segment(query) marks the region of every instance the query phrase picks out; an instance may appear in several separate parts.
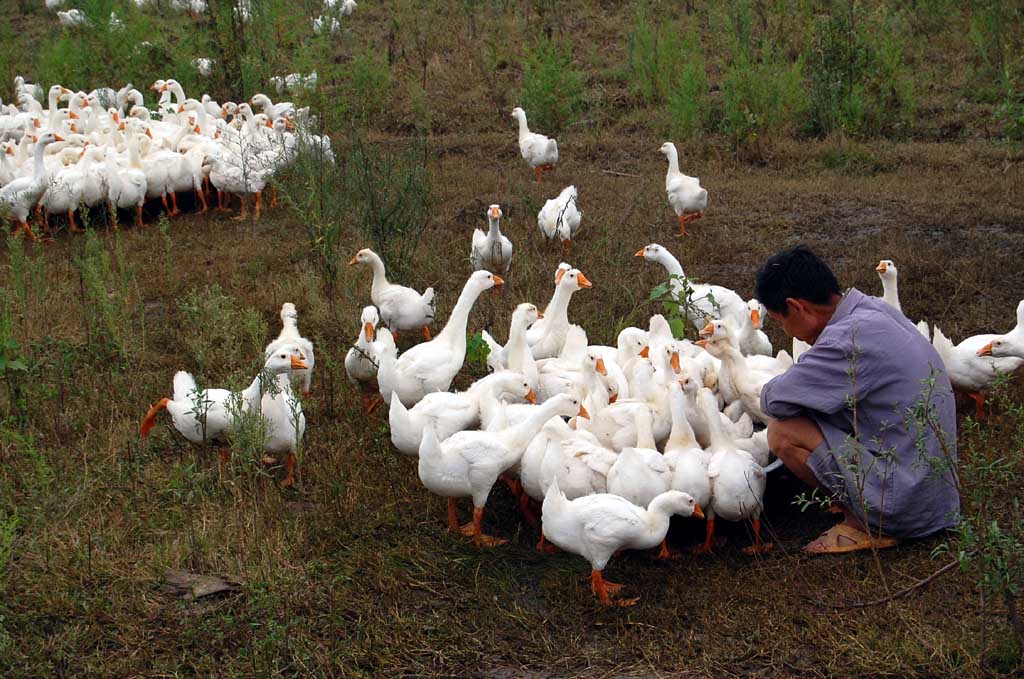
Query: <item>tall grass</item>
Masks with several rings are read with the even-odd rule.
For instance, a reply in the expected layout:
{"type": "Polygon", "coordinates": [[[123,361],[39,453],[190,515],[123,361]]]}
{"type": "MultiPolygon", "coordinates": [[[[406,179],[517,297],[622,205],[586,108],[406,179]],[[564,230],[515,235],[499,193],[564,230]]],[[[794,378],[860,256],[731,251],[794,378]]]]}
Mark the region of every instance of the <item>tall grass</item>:
{"type": "Polygon", "coordinates": [[[527,113],[532,127],[537,130],[560,131],[575,121],[584,104],[584,75],[574,67],[571,47],[560,41],[542,39],[529,51],[524,67],[523,87],[520,93],[519,104],[527,113]]]}

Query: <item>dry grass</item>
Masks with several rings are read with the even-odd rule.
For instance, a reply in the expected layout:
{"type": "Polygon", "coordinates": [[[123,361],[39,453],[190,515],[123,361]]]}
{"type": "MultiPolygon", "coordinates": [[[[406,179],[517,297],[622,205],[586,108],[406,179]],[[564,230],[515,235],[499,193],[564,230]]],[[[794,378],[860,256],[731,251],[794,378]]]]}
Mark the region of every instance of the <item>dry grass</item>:
{"type": "MultiPolygon", "coordinates": [[[[46,265],[44,281],[23,308],[8,293],[19,341],[31,359],[24,420],[9,419],[0,430],[0,518],[18,515],[13,557],[0,576],[0,673],[4,676],[477,676],[481,677],[618,676],[988,676],[1019,671],[1020,654],[1003,631],[1003,610],[980,601],[970,575],[954,573],[888,606],[838,612],[826,604],[866,600],[925,576],[941,564],[929,556],[941,537],[880,554],[881,571],[865,553],[827,560],[804,558],[798,548],[831,523],[826,515],[799,512],[790,501],[800,488],[790,479],[772,478],[765,517],[778,550],[764,558],[747,559],[736,548],[751,539],[745,526],[725,526],[730,543],[711,558],[688,557],[667,566],[634,553],[613,561],[607,575],[643,598],[633,609],[601,610],[588,590],[582,559],[534,553],[535,533],[520,522],[503,487],[488,505],[488,531],[512,540],[496,550],[478,550],[444,531],[444,504],[420,487],[414,463],[391,450],[383,420],[364,417],[341,366],[369,291],[369,272],[343,266],[337,281],[322,281],[307,252],[304,225],[282,208],[255,225],[189,215],[170,224],[170,278],[164,241],[155,226],[118,233],[135,281],[125,307],[137,334],[124,361],[89,346],[76,258],[84,240],[67,236],[27,250],[46,265]],[[215,452],[189,447],[164,423],[143,443],[136,430],[147,405],[168,392],[174,370],[196,368],[186,331],[214,347],[220,338],[189,328],[178,301],[192,290],[205,295],[216,283],[238,313],[252,309],[274,334],[281,302],[297,304],[302,331],[317,344],[317,369],[297,490],[281,492],[277,473],[236,455],[225,479],[219,479],[215,452]],[[194,604],[161,593],[164,572],[172,568],[231,575],[243,582],[240,593],[194,604]]],[[[504,339],[511,310],[520,301],[547,302],[560,250],[541,241],[534,219],[541,204],[571,182],[579,188],[584,227],[569,259],[595,283],[574,297],[571,313],[597,343],[612,342],[617,329],[658,311],[646,298],[663,273],[631,255],[652,240],[674,251],[690,275],[752,293],[754,269],[769,253],[804,241],[831,261],[842,283],[878,294],[877,260],[890,257],[900,266],[903,308],[909,317],[937,322],[951,338],[1011,327],[1013,306],[1024,294],[1024,201],[1020,149],[978,140],[933,143],[953,121],[963,129],[977,109],[955,110],[953,90],[928,95],[937,120],[922,116],[918,141],[776,140],[737,155],[719,138],[679,145],[685,168],[693,168],[712,193],[708,215],[680,242],[664,199],[662,139],[615,70],[630,9],[572,1],[542,19],[518,2],[505,12],[487,5],[479,39],[495,54],[496,70],[482,67],[457,2],[431,21],[454,20],[457,30],[436,32],[427,70],[434,211],[405,283],[438,289],[438,318],[445,319],[467,274],[470,230],[483,224],[486,205],[501,203],[517,254],[503,290],[484,295],[470,317],[470,331],[488,327],[504,339]],[[580,36],[576,60],[594,69],[587,82],[595,100],[586,121],[558,135],[564,160],[548,182],[538,186],[518,156],[506,111],[513,102],[523,44],[546,25],[558,36],[580,36]]],[[[365,4],[352,24],[351,43],[387,45],[391,17],[398,21],[395,73],[399,83],[421,77],[411,32],[414,4],[365,4]]],[[[250,380],[256,355],[241,341],[206,368],[205,379],[216,386],[250,380]]],[[[402,84],[370,141],[400,147],[416,105],[402,84]]],[[[946,34],[921,52],[937,64],[962,38],[946,34]]],[[[676,547],[697,541],[699,528],[680,521],[670,536],[676,547]]],[[[338,256],[344,261],[366,243],[347,231],[338,256]]],[[[963,80],[963,63],[947,70],[954,84],[963,80]]],[[[785,346],[780,328],[767,329],[777,346],[785,346]]],[[[113,250],[116,237],[100,230],[105,248],[113,250]]]]}

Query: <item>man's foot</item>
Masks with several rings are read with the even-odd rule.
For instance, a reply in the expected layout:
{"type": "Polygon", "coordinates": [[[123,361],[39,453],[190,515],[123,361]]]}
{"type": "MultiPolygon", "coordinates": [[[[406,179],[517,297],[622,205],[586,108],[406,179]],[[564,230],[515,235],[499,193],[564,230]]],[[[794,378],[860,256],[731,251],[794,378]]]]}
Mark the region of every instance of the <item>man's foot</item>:
{"type": "Polygon", "coordinates": [[[804,547],[804,552],[810,554],[839,554],[871,549],[882,549],[896,546],[900,541],[888,536],[872,535],[849,523],[843,522],[826,531],[815,540],[804,547]]]}

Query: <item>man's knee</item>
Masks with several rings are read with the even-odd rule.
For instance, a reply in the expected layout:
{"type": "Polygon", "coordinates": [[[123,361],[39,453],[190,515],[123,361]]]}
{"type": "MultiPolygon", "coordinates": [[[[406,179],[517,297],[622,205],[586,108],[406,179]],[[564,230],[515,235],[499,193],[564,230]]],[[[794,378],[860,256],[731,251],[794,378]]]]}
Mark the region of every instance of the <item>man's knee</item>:
{"type": "Polygon", "coordinates": [[[767,430],[769,448],[776,456],[785,461],[795,458],[803,460],[821,443],[823,437],[816,423],[809,419],[800,417],[786,420],[775,420],[769,423],[767,430]]]}

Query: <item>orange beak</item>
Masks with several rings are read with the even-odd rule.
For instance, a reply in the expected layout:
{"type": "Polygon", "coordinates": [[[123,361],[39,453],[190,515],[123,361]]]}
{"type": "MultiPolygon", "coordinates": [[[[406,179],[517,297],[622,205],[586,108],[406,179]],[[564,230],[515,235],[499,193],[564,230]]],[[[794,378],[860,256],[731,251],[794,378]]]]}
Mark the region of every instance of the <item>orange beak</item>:
{"type": "Polygon", "coordinates": [[[496,207],[491,210],[490,214],[492,218],[497,219],[499,218],[500,214],[500,209],[496,207]]]}
{"type": "Polygon", "coordinates": [[[41,128],[41,122],[38,118],[34,118],[36,119],[33,119],[33,124],[34,128],[38,129],[41,128]]]}
{"type": "Polygon", "coordinates": [[[555,280],[556,285],[559,284],[565,273],[565,270],[560,268],[556,273],[555,280]]]}
{"type": "Polygon", "coordinates": [[[648,358],[649,356],[649,346],[644,346],[641,351],[640,350],[639,356],[643,358],[648,358]]]}
{"type": "Polygon", "coordinates": [[[6,151],[7,155],[14,155],[14,151],[13,148],[9,147],[7,147],[6,151]]]}
{"type": "Polygon", "coordinates": [[[177,110],[178,113],[183,113],[185,109],[184,105],[179,105],[178,109],[177,110]]]}
{"type": "Polygon", "coordinates": [[[755,329],[760,329],[761,323],[760,313],[758,309],[755,309],[750,312],[750,316],[752,325],[755,329]]]}
{"type": "Polygon", "coordinates": [[[357,259],[358,255],[354,256],[353,256],[349,262],[349,267],[358,263],[357,259]]]}
{"type": "Polygon", "coordinates": [[[368,322],[364,324],[364,333],[365,337],[368,342],[374,342],[375,332],[374,326],[368,322]]]}
{"type": "Polygon", "coordinates": [[[74,111],[69,110],[68,117],[71,119],[77,119],[79,118],[78,114],[74,111]]]}
{"type": "Polygon", "coordinates": [[[68,95],[72,94],[71,90],[67,89],[68,88],[61,87],[61,94],[64,95],[68,95]]]}
{"type": "Polygon", "coordinates": [[[499,287],[503,285],[504,284],[504,280],[499,276],[495,274],[494,276],[493,274],[494,287],[499,287]]]}
{"type": "Polygon", "coordinates": [[[695,504],[693,515],[695,517],[703,519],[705,516],[703,511],[699,504],[695,504]]]}
{"type": "Polygon", "coordinates": [[[164,92],[168,90],[168,87],[165,83],[159,90],[160,93],[164,92]]]}
{"type": "Polygon", "coordinates": [[[618,393],[616,393],[609,396],[609,405],[614,403],[616,402],[618,397],[618,393]]]}
{"type": "Polygon", "coordinates": [[[59,141],[61,142],[66,140],[61,136],[57,134],[52,135],[54,136],[55,141],[59,141]]]}
{"type": "Polygon", "coordinates": [[[678,352],[673,352],[670,359],[670,363],[675,373],[679,374],[680,370],[680,361],[678,352]]]}
{"type": "Polygon", "coordinates": [[[579,284],[581,288],[592,288],[592,284],[581,271],[578,275],[579,284]]]}
{"type": "Polygon", "coordinates": [[[589,414],[583,405],[581,404],[577,415],[578,417],[582,417],[585,419],[590,419],[590,415],[589,414]]]}
{"type": "Polygon", "coordinates": [[[532,388],[531,388],[525,396],[524,398],[529,402],[533,404],[537,403],[535,393],[532,388]]]}
{"type": "Polygon", "coordinates": [[[72,133],[77,133],[78,131],[76,124],[72,123],[73,124],[70,124],[69,128],[72,133]]]}
{"type": "Polygon", "coordinates": [[[981,357],[982,356],[991,356],[993,349],[993,344],[994,343],[990,342],[981,348],[977,352],[977,356],[981,357]]]}
{"type": "Polygon", "coordinates": [[[148,136],[151,140],[153,137],[153,136],[150,129],[148,127],[145,131],[146,136],[148,136]]]}
{"type": "MultiPolygon", "coordinates": [[[[539,320],[544,318],[544,313],[538,310],[537,315],[537,319],[539,320]]],[[[13,150],[9,149],[9,153],[13,154],[13,150]]]]}
{"type": "Polygon", "coordinates": [[[265,124],[265,126],[269,128],[273,128],[273,124],[271,120],[269,118],[265,124]]]}
{"type": "Polygon", "coordinates": [[[194,131],[196,135],[201,134],[201,130],[199,126],[197,124],[194,128],[194,131]]]}
{"type": "Polygon", "coordinates": [[[596,369],[598,373],[604,376],[607,376],[607,372],[605,363],[602,357],[597,359],[596,365],[596,369]]]}
{"type": "Polygon", "coordinates": [[[120,122],[119,126],[118,124],[118,129],[119,131],[123,131],[126,130],[126,123],[124,122],[120,122]]]}
{"type": "Polygon", "coordinates": [[[887,272],[887,266],[885,262],[883,261],[884,262],[880,262],[876,268],[876,272],[883,273],[887,272]]]}
{"type": "Polygon", "coordinates": [[[700,331],[699,335],[702,337],[709,337],[713,335],[715,329],[713,323],[709,323],[700,331]]]}
{"type": "Polygon", "coordinates": [[[704,347],[706,347],[707,343],[707,339],[702,339],[695,342],[693,343],[697,346],[704,347]]]}
{"type": "Polygon", "coordinates": [[[307,364],[302,360],[294,355],[291,355],[291,370],[300,370],[308,368],[307,364]]]}
{"type": "Polygon", "coordinates": [[[293,130],[294,128],[294,124],[291,120],[290,118],[285,118],[285,125],[287,130],[293,130]]]}
{"type": "Polygon", "coordinates": [[[633,255],[636,257],[643,257],[644,255],[645,248],[641,248],[633,255]]]}

